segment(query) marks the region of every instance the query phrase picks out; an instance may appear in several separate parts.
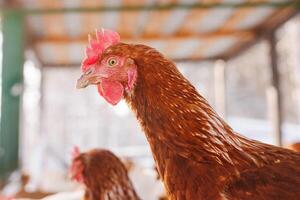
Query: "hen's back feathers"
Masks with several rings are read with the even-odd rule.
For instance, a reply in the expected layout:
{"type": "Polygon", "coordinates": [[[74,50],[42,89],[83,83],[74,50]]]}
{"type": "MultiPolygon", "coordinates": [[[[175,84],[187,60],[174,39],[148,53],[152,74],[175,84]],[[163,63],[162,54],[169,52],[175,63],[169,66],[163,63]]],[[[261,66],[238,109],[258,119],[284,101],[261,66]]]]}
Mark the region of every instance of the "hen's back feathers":
{"type": "Polygon", "coordinates": [[[237,177],[237,175],[227,178],[223,192],[224,197],[228,199],[237,200],[243,199],[244,200],[262,199],[279,200],[285,200],[283,199],[295,200],[299,199],[300,195],[299,187],[300,183],[299,177],[300,175],[299,171],[299,166],[295,166],[295,163],[289,163],[287,160],[282,162],[263,166],[263,167],[244,170],[237,177]]]}

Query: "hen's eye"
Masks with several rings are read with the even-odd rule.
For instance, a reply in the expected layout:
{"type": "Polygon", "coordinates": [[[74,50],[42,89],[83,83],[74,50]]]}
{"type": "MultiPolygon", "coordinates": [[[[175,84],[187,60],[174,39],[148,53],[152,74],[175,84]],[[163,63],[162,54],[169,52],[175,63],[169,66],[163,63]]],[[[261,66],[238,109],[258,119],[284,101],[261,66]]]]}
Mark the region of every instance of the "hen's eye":
{"type": "Polygon", "coordinates": [[[108,60],[108,65],[111,66],[115,66],[117,64],[117,60],[114,58],[112,58],[108,60]]]}

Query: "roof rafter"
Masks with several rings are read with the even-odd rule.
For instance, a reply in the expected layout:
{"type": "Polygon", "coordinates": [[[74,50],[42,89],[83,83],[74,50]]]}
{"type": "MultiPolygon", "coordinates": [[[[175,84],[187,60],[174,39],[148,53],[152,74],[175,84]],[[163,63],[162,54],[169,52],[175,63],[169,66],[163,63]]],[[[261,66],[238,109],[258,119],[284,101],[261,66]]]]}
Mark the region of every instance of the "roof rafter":
{"type": "MultiPolygon", "coordinates": [[[[167,4],[132,4],[133,0],[123,0],[129,3],[107,7],[107,4],[101,4],[97,7],[93,7],[88,4],[82,4],[81,7],[60,8],[64,5],[42,4],[35,9],[28,8],[19,8],[25,14],[29,14],[28,22],[34,23],[31,19],[42,18],[45,26],[52,27],[60,27],[50,29],[33,27],[33,31],[28,38],[32,45],[39,48],[42,47],[43,53],[48,54],[49,52],[60,56],[48,57],[44,57],[45,61],[54,62],[58,65],[69,65],[68,62],[78,62],[78,58],[73,60],[73,55],[80,54],[80,49],[87,44],[87,34],[93,29],[92,27],[97,26],[106,20],[106,16],[110,16],[108,12],[118,13],[119,20],[115,20],[116,24],[102,25],[105,27],[115,27],[120,34],[123,41],[127,43],[144,43],[153,46],[166,53],[170,58],[174,57],[176,61],[200,61],[214,59],[229,59],[237,55],[259,40],[263,36],[277,28],[281,24],[288,19],[291,14],[300,10],[300,4],[299,0],[293,0],[285,2],[271,2],[267,0],[248,0],[242,3],[230,3],[219,0],[204,0],[199,3],[193,4],[187,4],[177,3],[175,0],[167,4]],[[218,26],[207,30],[201,27],[196,28],[195,23],[206,22],[203,26],[207,25],[207,21],[203,21],[205,16],[216,10],[215,8],[234,8],[231,13],[226,12],[226,17],[222,18],[222,25],[217,23],[218,26]],[[268,8],[273,7],[271,17],[265,17],[262,24],[259,22],[243,29],[237,25],[254,13],[256,7],[260,7],[268,8]],[[81,18],[76,20],[84,20],[84,26],[76,25],[83,28],[73,31],[63,23],[64,17],[71,13],[81,13],[81,18]],[[177,27],[170,25],[173,28],[171,32],[162,31],[160,28],[170,20],[173,12],[180,13],[184,17],[184,21],[178,20],[177,27]],[[139,27],[139,32],[133,25],[141,15],[146,13],[150,15],[148,20],[142,19],[143,26],[139,27]],[[160,22],[159,25],[151,22],[154,13],[159,13],[162,12],[166,13],[164,19],[157,17],[160,22]],[[61,47],[62,53],[58,53],[54,48],[61,47]],[[185,48],[184,53],[180,54],[181,45],[185,48]],[[185,16],[181,11],[188,12],[185,16]],[[185,23],[190,20],[194,23],[185,23]]],[[[215,23],[216,19],[214,14],[207,17],[215,23]]]]}
{"type": "Polygon", "coordinates": [[[222,8],[235,8],[258,7],[271,7],[278,8],[289,7],[300,8],[300,2],[296,0],[290,0],[292,1],[276,2],[260,2],[262,1],[256,2],[248,2],[242,3],[224,2],[202,3],[191,3],[187,4],[179,3],[159,4],[145,5],[111,6],[89,7],[71,7],[65,8],[67,7],[61,8],[24,8],[20,6],[14,8],[9,6],[10,5],[5,5],[0,11],[6,12],[15,11],[22,12],[25,14],[39,14],[37,15],[44,14],[74,13],[93,12],[100,12],[123,11],[141,11],[145,10],[146,11],[160,10],[183,9],[199,9],[222,8]]]}
{"type": "MultiPolygon", "coordinates": [[[[179,34],[172,36],[147,35],[138,38],[126,37],[122,37],[122,40],[127,41],[140,41],[159,40],[164,40],[162,41],[171,40],[177,40],[198,39],[207,39],[211,38],[230,37],[247,37],[251,36],[252,37],[256,35],[257,34],[253,31],[219,31],[221,32],[206,33],[202,33],[196,34],[198,33],[188,34],[179,34]]],[[[43,43],[47,42],[56,43],[83,42],[86,43],[87,41],[87,36],[85,35],[80,36],[71,38],[66,36],[60,35],[58,36],[46,36],[39,38],[35,38],[34,42],[37,43],[43,43]]]]}
{"type": "Polygon", "coordinates": [[[299,10],[292,8],[286,8],[277,11],[268,18],[265,23],[263,23],[256,28],[256,39],[255,39],[248,41],[243,42],[236,45],[227,51],[225,55],[224,54],[224,59],[228,60],[229,59],[234,58],[241,54],[246,50],[255,44],[259,41],[264,38],[277,29],[284,23],[299,13],[299,10]]]}

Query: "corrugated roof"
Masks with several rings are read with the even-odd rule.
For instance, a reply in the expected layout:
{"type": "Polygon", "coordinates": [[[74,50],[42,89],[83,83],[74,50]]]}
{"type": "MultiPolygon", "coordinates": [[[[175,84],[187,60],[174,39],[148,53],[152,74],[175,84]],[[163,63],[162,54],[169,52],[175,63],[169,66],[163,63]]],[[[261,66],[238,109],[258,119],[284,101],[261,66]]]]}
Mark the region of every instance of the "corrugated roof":
{"type": "MultiPolygon", "coordinates": [[[[258,1],[252,0],[204,0],[200,1],[194,0],[165,0],[161,1],[153,0],[143,0],[139,1],[131,0],[117,0],[113,1],[109,0],[102,1],[98,0],[20,0],[23,6],[29,9],[58,9],[82,8],[81,12],[74,10],[74,12],[49,12],[46,14],[34,14],[27,17],[27,22],[29,34],[31,38],[32,44],[35,48],[40,59],[45,65],[79,65],[84,55],[84,49],[87,43],[87,34],[92,32],[97,28],[102,27],[117,30],[120,34],[123,41],[134,43],[142,43],[147,44],[156,48],[172,59],[181,60],[203,60],[219,58],[227,58],[235,54],[257,39],[264,32],[269,31],[286,20],[297,11],[291,7],[280,7],[260,6],[238,7],[222,6],[202,8],[194,8],[191,6],[188,8],[174,6],[169,9],[136,9],[133,11],[118,9],[108,12],[93,10],[88,8],[135,6],[169,5],[184,5],[212,3],[220,3],[226,5],[233,3],[254,3],[258,1]]],[[[264,2],[290,2],[286,0],[264,0],[264,2]]]]}

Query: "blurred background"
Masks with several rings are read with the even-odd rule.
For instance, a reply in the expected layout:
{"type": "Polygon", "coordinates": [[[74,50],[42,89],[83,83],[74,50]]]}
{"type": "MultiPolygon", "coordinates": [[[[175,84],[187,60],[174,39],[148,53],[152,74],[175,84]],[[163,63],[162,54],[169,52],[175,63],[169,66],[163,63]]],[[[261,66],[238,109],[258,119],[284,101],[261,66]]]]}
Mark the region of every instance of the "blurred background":
{"type": "Polygon", "coordinates": [[[176,62],[180,70],[228,123],[238,132],[248,137],[268,143],[287,147],[292,144],[300,141],[300,24],[299,1],[277,0],[258,1],[254,0],[73,0],[0,0],[1,10],[0,44],[1,88],[0,157],[0,184],[4,194],[14,194],[21,191],[28,193],[41,193],[39,197],[49,194],[77,189],[77,185],[70,182],[67,171],[71,157],[72,146],[77,145],[84,151],[93,148],[107,148],[126,160],[132,162],[134,167],[130,171],[133,182],[143,199],[156,199],[163,193],[161,185],[156,179],[154,164],[148,144],[133,114],[123,101],[115,107],[108,105],[97,93],[95,87],[90,87],[85,90],[76,90],[75,85],[80,73],[80,65],[87,42],[87,35],[102,27],[118,31],[123,42],[148,44],[176,62]],[[31,179],[24,180],[25,175],[31,179]]]}

